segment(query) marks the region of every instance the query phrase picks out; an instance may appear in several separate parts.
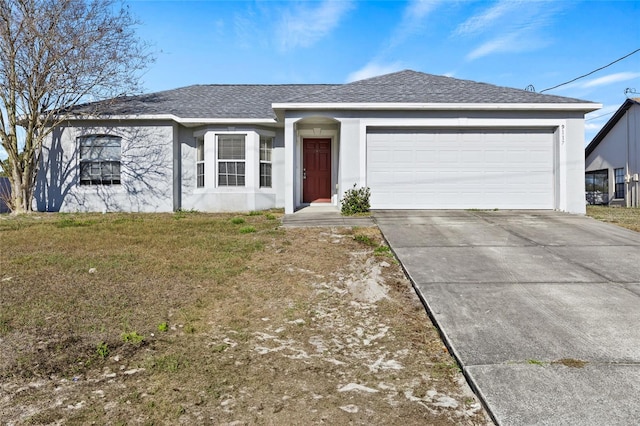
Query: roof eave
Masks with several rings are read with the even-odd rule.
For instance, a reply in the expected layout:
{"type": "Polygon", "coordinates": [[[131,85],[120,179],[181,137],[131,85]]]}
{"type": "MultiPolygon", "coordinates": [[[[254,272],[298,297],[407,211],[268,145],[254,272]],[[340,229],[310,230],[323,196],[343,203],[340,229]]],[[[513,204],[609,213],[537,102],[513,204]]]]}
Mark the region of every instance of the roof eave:
{"type": "Polygon", "coordinates": [[[163,121],[165,120],[174,121],[180,124],[188,125],[209,124],[225,124],[229,123],[242,124],[274,124],[278,121],[274,118],[209,118],[187,117],[180,117],[173,114],[138,114],[116,115],[108,115],[103,114],[96,116],[87,115],[73,116],[66,119],[72,121],[97,120],[143,120],[147,121],[154,120],[163,121]]]}
{"type": "Polygon", "coordinates": [[[288,110],[374,110],[489,110],[526,110],[579,111],[590,112],[602,108],[602,104],[586,102],[584,103],[273,103],[272,107],[275,111],[288,110]]]}

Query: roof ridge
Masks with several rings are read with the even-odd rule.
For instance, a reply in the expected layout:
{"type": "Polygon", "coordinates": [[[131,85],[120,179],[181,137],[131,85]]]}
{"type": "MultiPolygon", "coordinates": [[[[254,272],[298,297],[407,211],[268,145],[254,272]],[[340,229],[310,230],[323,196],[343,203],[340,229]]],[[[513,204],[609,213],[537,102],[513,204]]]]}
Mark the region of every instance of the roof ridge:
{"type": "Polygon", "coordinates": [[[299,95],[292,98],[288,98],[286,102],[292,102],[299,99],[312,95],[325,94],[329,94],[331,91],[336,90],[352,85],[356,83],[361,83],[366,82],[370,80],[377,79],[394,75],[394,74],[411,73],[428,75],[428,74],[408,69],[402,70],[370,77],[364,79],[356,80],[351,82],[340,84],[336,84],[326,90],[321,90],[316,92],[305,94],[299,95]]]}

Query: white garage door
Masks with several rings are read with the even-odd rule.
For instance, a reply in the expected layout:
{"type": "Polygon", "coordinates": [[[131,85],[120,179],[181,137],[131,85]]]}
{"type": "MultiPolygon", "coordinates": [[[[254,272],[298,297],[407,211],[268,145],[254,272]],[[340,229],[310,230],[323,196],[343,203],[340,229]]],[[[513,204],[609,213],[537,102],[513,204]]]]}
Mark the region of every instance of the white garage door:
{"type": "Polygon", "coordinates": [[[554,166],[553,134],[551,130],[425,130],[369,130],[367,137],[367,184],[371,190],[371,208],[376,209],[550,209],[554,207],[554,166]]]}

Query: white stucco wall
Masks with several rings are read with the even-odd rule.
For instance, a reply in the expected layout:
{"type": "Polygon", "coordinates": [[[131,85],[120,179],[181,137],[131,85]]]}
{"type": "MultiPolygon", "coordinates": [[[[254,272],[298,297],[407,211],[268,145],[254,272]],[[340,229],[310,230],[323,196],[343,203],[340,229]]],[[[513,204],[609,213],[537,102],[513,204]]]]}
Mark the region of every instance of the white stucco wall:
{"type": "Polygon", "coordinates": [[[558,164],[560,176],[559,184],[556,185],[556,191],[559,193],[557,199],[558,204],[557,209],[566,212],[582,214],[586,214],[584,167],[584,118],[566,119],[566,128],[560,126],[558,130],[558,139],[556,143],[558,144],[559,160],[558,164]]]}
{"type": "Polygon", "coordinates": [[[181,208],[187,210],[209,211],[213,212],[262,210],[284,206],[283,164],[284,160],[283,134],[281,130],[252,126],[235,127],[223,126],[205,126],[196,128],[180,128],[179,135],[182,168],[181,173],[181,208]],[[243,135],[245,139],[245,187],[217,186],[217,153],[216,136],[221,134],[243,135]],[[261,188],[259,172],[259,147],[260,135],[274,137],[274,147],[272,153],[272,188],[261,188]],[[197,188],[196,173],[196,138],[203,138],[205,150],[205,187],[197,188]]]}
{"type": "Polygon", "coordinates": [[[409,111],[293,111],[287,110],[281,127],[266,125],[218,125],[184,126],[172,121],[73,122],[73,127],[63,127],[56,131],[45,148],[36,194],[36,204],[39,210],[62,211],[113,211],[168,212],[179,208],[203,211],[247,211],[283,207],[288,214],[300,206],[302,197],[301,144],[304,137],[332,138],[332,203],[337,206],[345,191],[354,186],[367,186],[366,153],[367,128],[374,127],[421,128],[485,128],[541,128],[554,130],[555,174],[555,209],[574,213],[584,213],[584,119],[580,111],[409,111]],[[110,186],[79,186],[78,137],[86,134],[114,134],[122,137],[122,184],[110,186]],[[243,134],[246,142],[246,182],[244,187],[217,186],[217,169],[216,136],[220,134],[243,134]],[[261,134],[275,137],[272,158],[272,188],[261,188],[259,184],[259,143],[261,134]],[[196,140],[199,136],[205,140],[205,187],[196,188],[196,140]]]}
{"type": "Polygon", "coordinates": [[[173,210],[173,126],[171,122],[120,122],[116,123],[100,122],[74,122],[72,127],[61,127],[56,129],[43,148],[40,170],[37,181],[34,202],[36,208],[41,211],[84,212],[112,212],[116,211],[137,212],[169,212],[173,210]],[[121,137],[121,185],[79,185],[79,143],[77,137],[91,135],[106,134],[121,137]]]}
{"type": "Polygon", "coordinates": [[[285,213],[292,213],[300,204],[300,191],[299,152],[297,126],[306,120],[316,120],[320,117],[335,120],[339,123],[339,164],[337,198],[341,199],[346,191],[355,184],[366,187],[366,135],[368,127],[453,128],[540,128],[553,129],[556,135],[555,148],[555,189],[556,209],[563,211],[580,214],[585,214],[584,189],[584,114],[575,111],[343,111],[330,111],[317,112],[303,111],[287,111],[285,117],[285,144],[287,148],[285,155],[285,194],[293,193],[285,199],[285,213]]]}

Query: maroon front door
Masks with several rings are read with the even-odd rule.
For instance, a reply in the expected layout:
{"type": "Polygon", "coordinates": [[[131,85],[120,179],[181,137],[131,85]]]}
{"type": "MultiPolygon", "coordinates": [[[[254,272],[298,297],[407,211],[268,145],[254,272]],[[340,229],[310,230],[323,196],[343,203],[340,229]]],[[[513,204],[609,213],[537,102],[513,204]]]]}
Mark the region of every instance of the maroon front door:
{"type": "Polygon", "coordinates": [[[331,202],[331,139],[303,139],[303,203],[320,202],[331,202]]]}

